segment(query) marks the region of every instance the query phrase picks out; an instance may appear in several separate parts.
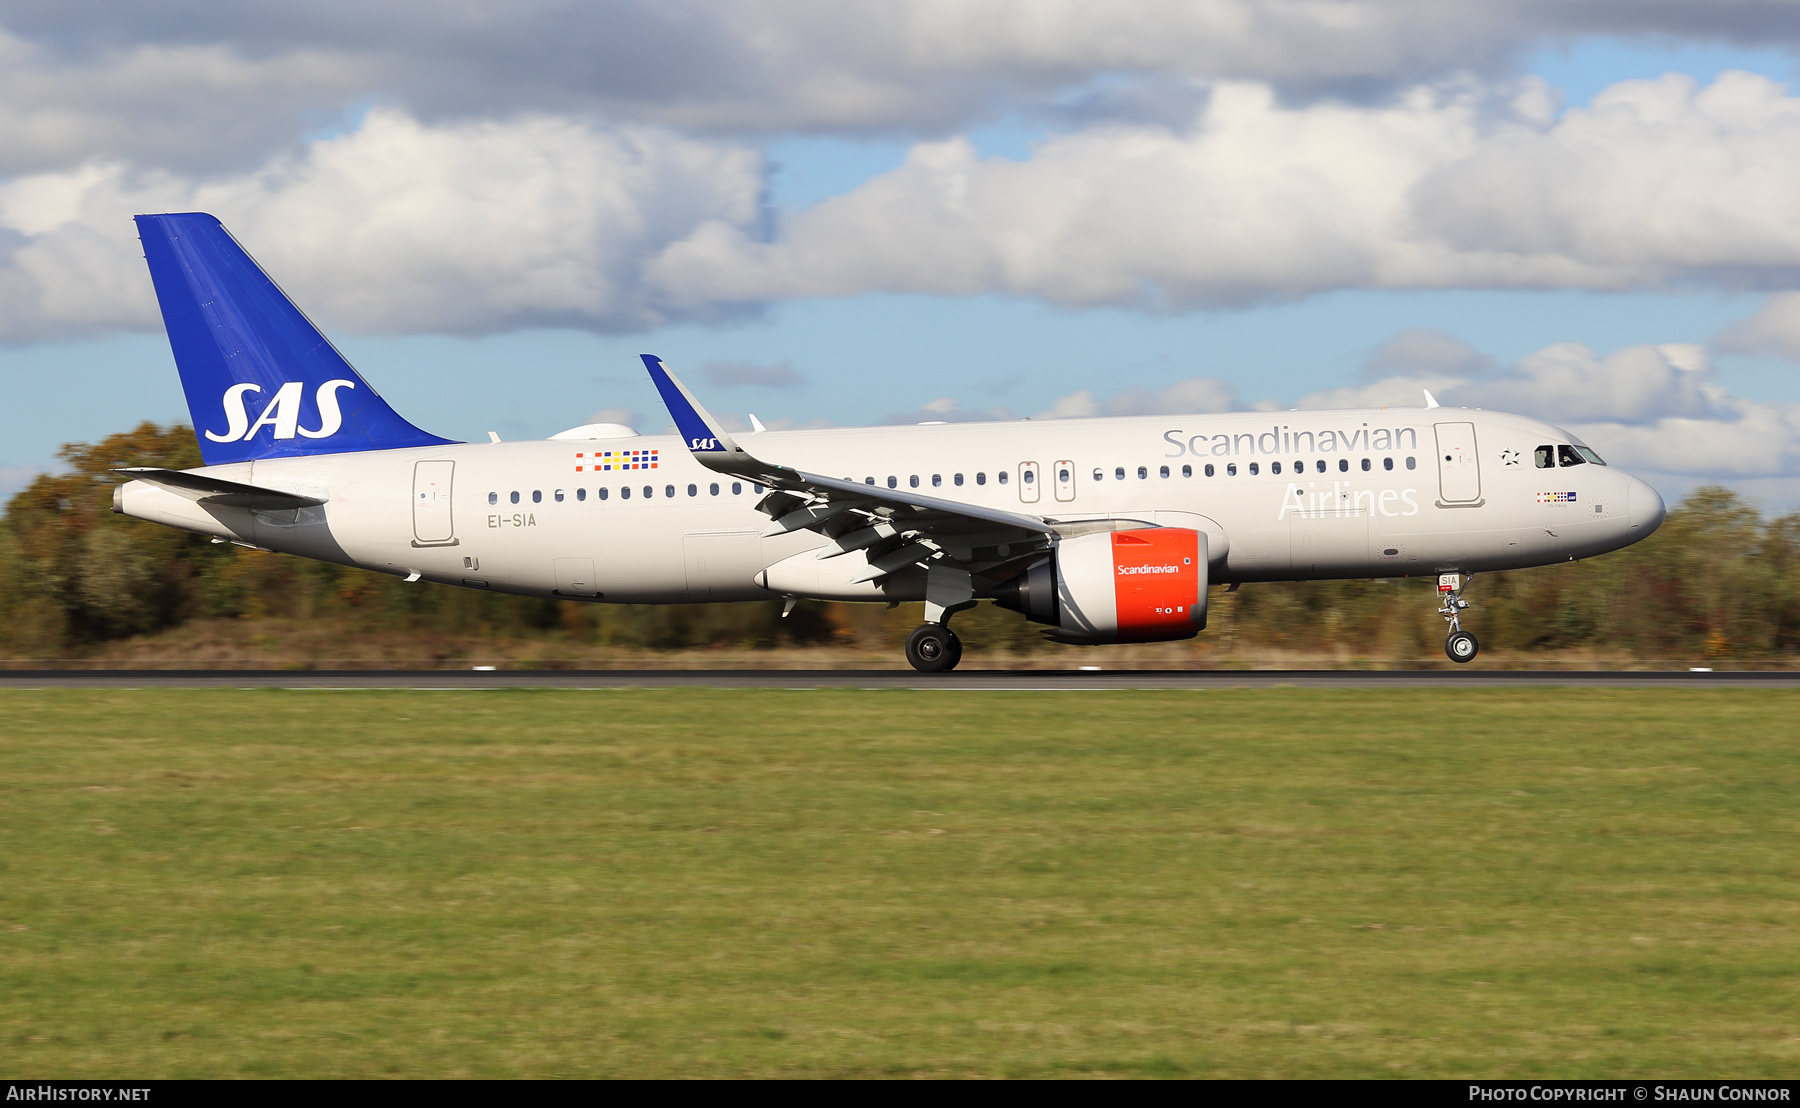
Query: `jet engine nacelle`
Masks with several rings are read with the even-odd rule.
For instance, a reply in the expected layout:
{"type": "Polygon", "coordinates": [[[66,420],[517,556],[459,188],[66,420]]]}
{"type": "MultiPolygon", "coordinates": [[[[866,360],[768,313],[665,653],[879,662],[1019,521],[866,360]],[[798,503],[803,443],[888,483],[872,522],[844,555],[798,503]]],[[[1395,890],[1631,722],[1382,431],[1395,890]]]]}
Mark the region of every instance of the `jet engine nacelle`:
{"type": "Polygon", "coordinates": [[[994,592],[998,605],[1023,613],[1030,620],[1058,628],[1055,639],[1084,643],[1147,642],[1192,638],[1205,626],[1208,573],[1207,537],[1201,532],[1184,528],[1153,528],[1092,534],[1059,541],[1053,552],[994,592]]]}

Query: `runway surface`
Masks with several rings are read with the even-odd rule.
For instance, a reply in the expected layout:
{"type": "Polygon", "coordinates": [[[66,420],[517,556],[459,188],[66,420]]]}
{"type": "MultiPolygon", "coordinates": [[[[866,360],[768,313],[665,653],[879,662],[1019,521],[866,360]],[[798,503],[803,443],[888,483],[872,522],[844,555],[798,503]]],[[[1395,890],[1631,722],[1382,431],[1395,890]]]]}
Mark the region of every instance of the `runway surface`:
{"type": "Polygon", "coordinates": [[[768,670],[449,671],[90,670],[0,671],[0,690],[69,688],[148,689],[252,688],[469,690],[539,688],[584,689],[664,688],[762,689],[909,689],[1019,691],[1270,688],[1495,688],[1561,686],[1623,688],[1800,687],[1800,671],[1538,671],[1465,669],[1364,671],[1324,670],[1248,671],[964,671],[931,675],[895,670],[844,671],[768,670]]]}

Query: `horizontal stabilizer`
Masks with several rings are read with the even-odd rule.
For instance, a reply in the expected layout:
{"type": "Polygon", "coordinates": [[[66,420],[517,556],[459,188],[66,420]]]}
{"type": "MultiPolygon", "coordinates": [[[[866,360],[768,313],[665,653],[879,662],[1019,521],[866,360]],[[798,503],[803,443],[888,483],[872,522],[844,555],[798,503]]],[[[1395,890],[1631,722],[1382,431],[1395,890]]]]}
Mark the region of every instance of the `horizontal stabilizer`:
{"type": "Polygon", "coordinates": [[[202,503],[259,510],[290,510],[326,504],[324,499],[246,484],[199,473],[150,467],[127,467],[113,471],[202,503]]]}

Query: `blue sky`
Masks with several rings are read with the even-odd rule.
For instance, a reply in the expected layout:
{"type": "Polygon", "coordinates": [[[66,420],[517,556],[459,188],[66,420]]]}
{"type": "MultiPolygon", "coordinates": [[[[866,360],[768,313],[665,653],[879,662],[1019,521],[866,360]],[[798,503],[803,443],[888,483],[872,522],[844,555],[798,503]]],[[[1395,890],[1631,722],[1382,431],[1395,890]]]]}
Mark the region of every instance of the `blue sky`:
{"type": "MultiPolygon", "coordinates": [[[[953,399],[959,409],[1033,416],[1081,389],[1106,397],[1128,386],[1156,390],[1199,376],[1234,385],[1242,402],[1290,406],[1309,394],[1377,382],[1369,361],[1384,344],[1408,329],[1440,330],[1502,367],[1558,343],[1581,343],[1601,355],[1640,344],[1706,344],[1723,330],[1755,315],[1771,297],[1768,283],[1709,279],[1607,292],[1578,288],[1336,288],[1153,311],[1107,303],[1059,305],[1040,295],[993,290],[954,294],[853,289],[837,295],[785,295],[724,323],[690,319],[638,327],[548,328],[499,325],[476,337],[355,326],[339,312],[309,304],[348,356],[402,413],[430,430],[457,438],[543,436],[603,412],[629,410],[645,430],[661,430],[665,421],[634,355],[651,350],[690,375],[714,408],[786,424],[862,424],[907,417],[929,402],[953,399]],[[707,384],[701,369],[716,362],[791,367],[802,382],[785,388],[707,384]]],[[[0,367],[11,401],[0,415],[0,493],[18,487],[65,442],[91,440],[144,419],[186,422],[188,413],[161,333],[101,328],[99,333],[0,346],[0,367]]],[[[776,221],[792,220],[903,166],[917,141],[962,136],[985,158],[1027,162],[1043,143],[1073,126],[1041,102],[988,107],[939,128],[876,129],[857,135],[794,128],[730,139],[766,153],[765,200],[776,221]]],[[[1786,83],[1796,75],[1791,52],[1647,37],[1592,37],[1531,48],[1520,68],[1561,90],[1564,112],[1620,81],[1684,72],[1706,86],[1723,70],[1749,70],[1786,83]]],[[[1794,360],[1766,347],[1752,354],[1719,347],[1709,353],[1711,385],[1745,402],[1800,404],[1794,360]]],[[[1745,484],[1772,508],[1800,505],[1800,485],[1774,473],[1745,484]]],[[[374,99],[364,99],[331,131],[310,130],[302,138],[327,139],[360,129],[374,99]]],[[[1707,476],[1698,470],[1658,478],[1676,491],[1707,476]]]]}

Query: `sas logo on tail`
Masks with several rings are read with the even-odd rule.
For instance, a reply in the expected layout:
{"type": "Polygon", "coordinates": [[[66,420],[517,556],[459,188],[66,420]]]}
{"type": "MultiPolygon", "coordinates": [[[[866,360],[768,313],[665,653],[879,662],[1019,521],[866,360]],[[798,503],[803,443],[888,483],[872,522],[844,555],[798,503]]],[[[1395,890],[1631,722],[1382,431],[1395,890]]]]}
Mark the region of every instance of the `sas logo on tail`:
{"type": "Polygon", "coordinates": [[[314,395],[321,422],[317,430],[300,427],[299,422],[304,386],[302,382],[287,382],[280,386],[253,424],[248,414],[246,393],[262,393],[262,387],[253,383],[238,383],[226,390],[222,402],[228,424],[225,434],[204,430],[206,438],[217,443],[231,443],[252,438],[265,426],[273,428],[273,439],[293,439],[295,435],[315,439],[327,438],[338,432],[343,423],[337,393],[340,389],[357,387],[353,381],[335,378],[320,385],[314,395]]]}

